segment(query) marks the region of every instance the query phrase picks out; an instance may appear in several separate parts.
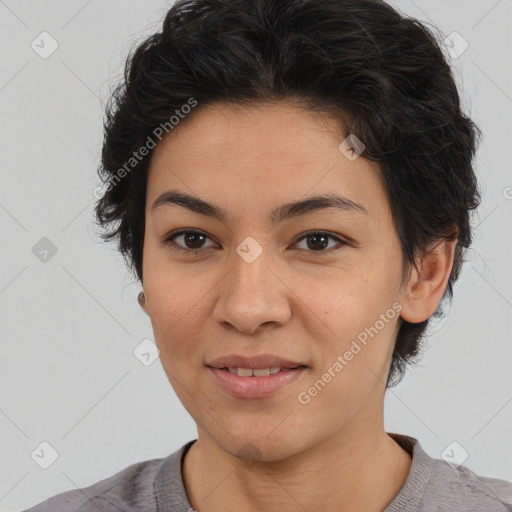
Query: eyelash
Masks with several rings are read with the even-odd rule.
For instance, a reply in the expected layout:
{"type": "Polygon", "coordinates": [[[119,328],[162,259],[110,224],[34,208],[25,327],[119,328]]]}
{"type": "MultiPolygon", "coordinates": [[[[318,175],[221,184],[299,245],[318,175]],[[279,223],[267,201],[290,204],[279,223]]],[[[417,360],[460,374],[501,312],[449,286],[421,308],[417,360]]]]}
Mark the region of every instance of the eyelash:
{"type": "MultiPolygon", "coordinates": [[[[203,232],[191,229],[183,230],[171,234],[165,238],[163,242],[170,250],[194,255],[196,255],[214,247],[194,249],[185,248],[175,244],[174,239],[181,235],[188,234],[199,234],[209,238],[211,238],[203,232]]],[[[305,251],[310,253],[315,256],[321,256],[341,249],[345,246],[349,245],[349,243],[337,236],[331,234],[331,233],[323,231],[317,231],[313,230],[305,233],[294,243],[294,245],[306,238],[315,235],[323,235],[339,242],[340,246],[333,249],[325,249],[321,251],[313,251],[304,249],[305,251]]]]}

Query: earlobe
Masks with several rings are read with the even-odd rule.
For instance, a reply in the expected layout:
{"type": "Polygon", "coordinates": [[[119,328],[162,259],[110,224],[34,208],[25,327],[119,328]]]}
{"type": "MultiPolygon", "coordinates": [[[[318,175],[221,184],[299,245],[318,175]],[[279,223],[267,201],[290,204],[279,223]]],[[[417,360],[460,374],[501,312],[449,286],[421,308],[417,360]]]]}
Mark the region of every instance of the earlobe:
{"type": "Polygon", "coordinates": [[[428,319],[435,311],[445,291],[452,268],[457,240],[451,239],[439,242],[424,255],[417,265],[418,270],[413,268],[409,279],[404,291],[403,306],[400,316],[409,323],[418,323],[428,319]]]}
{"type": "Polygon", "coordinates": [[[140,292],[138,295],[138,302],[140,306],[147,315],[149,316],[149,314],[147,310],[147,305],[145,297],[144,292],[140,292]]]}

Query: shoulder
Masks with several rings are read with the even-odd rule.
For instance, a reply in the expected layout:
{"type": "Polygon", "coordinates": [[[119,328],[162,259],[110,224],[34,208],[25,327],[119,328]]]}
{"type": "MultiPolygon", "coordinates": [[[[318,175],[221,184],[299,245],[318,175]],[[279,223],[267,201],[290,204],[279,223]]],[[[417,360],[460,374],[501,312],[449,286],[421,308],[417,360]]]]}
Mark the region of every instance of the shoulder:
{"type": "Polygon", "coordinates": [[[433,459],[431,479],[428,483],[424,500],[449,504],[448,510],[459,510],[463,511],[484,510],[488,512],[512,512],[512,483],[504,480],[481,476],[464,466],[453,467],[442,459],[433,459]]]}
{"type": "Polygon", "coordinates": [[[401,512],[405,510],[419,512],[473,512],[482,510],[488,512],[512,512],[512,483],[504,480],[480,476],[465,466],[453,464],[439,458],[433,458],[426,453],[416,438],[400,434],[390,433],[388,434],[413,457],[410,471],[404,485],[398,494],[384,512],[401,512]]]}
{"type": "Polygon", "coordinates": [[[153,511],[157,509],[154,488],[155,477],[162,464],[167,459],[154,459],[136,463],[129,466],[109,477],[81,489],[75,489],[58,494],[24,512],[127,512],[134,510],[147,511],[153,511]]]}

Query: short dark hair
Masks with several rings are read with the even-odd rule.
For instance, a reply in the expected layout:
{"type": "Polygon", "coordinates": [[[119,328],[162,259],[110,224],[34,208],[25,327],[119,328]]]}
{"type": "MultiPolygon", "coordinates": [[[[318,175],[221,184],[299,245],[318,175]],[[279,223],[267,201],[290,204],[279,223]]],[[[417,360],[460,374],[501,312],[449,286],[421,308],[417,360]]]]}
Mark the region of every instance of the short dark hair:
{"type": "MultiPolygon", "coordinates": [[[[127,173],[126,164],[155,135],[155,127],[164,126],[167,133],[173,128],[170,117],[193,99],[200,107],[223,101],[249,107],[258,103],[291,100],[313,113],[324,114],[337,122],[346,135],[353,134],[365,144],[364,157],[378,163],[408,270],[433,242],[457,239],[453,268],[443,298],[433,316],[442,316],[441,302],[448,296],[453,298],[453,285],[459,275],[465,250],[471,245],[470,212],[480,204],[480,195],[472,163],[481,134],[479,128],[463,113],[450,66],[433,31],[420,21],[404,16],[382,0],[178,0],[167,12],[161,31],[148,37],[127,58],[123,79],[116,87],[107,103],[101,164],[97,170],[106,192],[96,203],[95,213],[104,240],[116,239],[118,247],[130,269],[142,283],[142,265],[147,177],[152,151],[147,158],[138,159],[133,171],[127,173]]],[[[386,387],[392,387],[402,380],[407,363],[415,363],[429,320],[414,324],[401,319],[386,387]]]]}

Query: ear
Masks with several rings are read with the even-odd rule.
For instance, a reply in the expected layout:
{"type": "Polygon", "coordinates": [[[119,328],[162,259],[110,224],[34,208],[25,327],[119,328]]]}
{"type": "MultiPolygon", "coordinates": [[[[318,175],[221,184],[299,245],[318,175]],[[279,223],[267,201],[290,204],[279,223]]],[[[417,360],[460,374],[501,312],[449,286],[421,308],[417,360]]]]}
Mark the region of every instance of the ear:
{"type": "Polygon", "coordinates": [[[138,302],[140,306],[147,315],[149,316],[148,307],[145,297],[144,293],[142,292],[141,291],[138,295],[138,302]]]}
{"type": "Polygon", "coordinates": [[[435,311],[445,291],[453,264],[457,238],[453,239],[444,239],[435,243],[420,260],[417,265],[418,269],[413,268],[404,292],[401,314],[402,318],[411,323],[418,323],[428,319],[435,311]]]}

